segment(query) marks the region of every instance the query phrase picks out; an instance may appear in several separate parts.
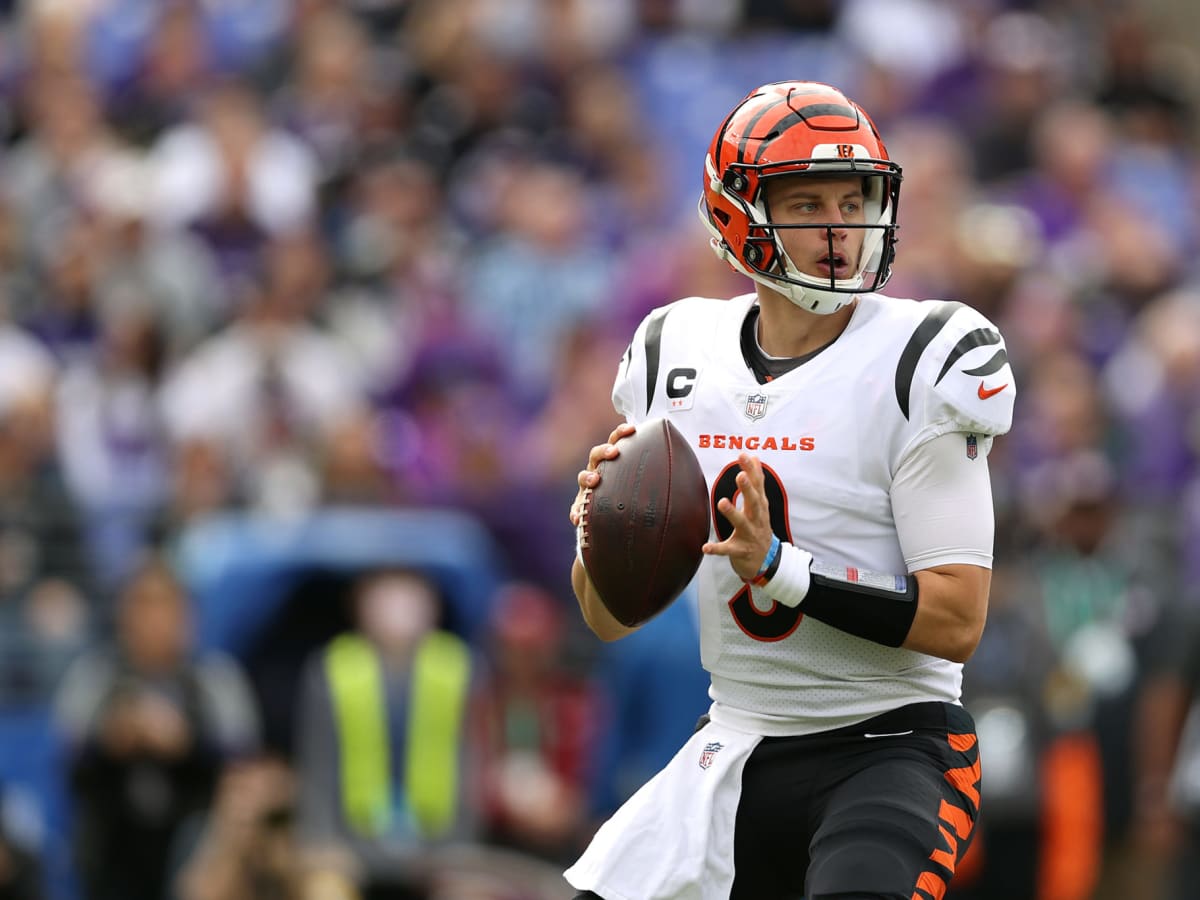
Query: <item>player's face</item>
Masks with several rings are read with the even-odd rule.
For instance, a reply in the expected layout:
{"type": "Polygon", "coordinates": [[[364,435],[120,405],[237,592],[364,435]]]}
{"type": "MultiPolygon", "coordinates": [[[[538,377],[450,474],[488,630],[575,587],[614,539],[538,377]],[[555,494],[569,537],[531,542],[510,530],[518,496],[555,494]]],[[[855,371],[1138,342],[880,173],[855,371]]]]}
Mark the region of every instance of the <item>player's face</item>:
{"type": "Polygon", "coordinates": [[[772,221],[778,225],[825,225],[830,227],[796,228],[781,229],[778,234],[789,257],[800,272],[823,279],[848,279],[857,272],[867,229],[843,227],[866,222],[861,178],[854,176],[820,179],[804,176],[771,178],[765,183],[766,201],[772,221]],[[830,234],[832,234],[832,256],[830,252],[830,234]]]}

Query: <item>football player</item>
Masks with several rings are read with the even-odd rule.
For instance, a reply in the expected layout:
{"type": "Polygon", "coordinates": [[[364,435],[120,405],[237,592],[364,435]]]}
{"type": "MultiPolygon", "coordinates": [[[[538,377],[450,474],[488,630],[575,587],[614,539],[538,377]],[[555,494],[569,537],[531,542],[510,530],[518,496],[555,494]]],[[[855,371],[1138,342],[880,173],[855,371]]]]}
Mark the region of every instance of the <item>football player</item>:
{"type": "MultiPolygon", "coordinates": [[[[566,877],[583,898],[646,900],[653,898],[941,898],[971,839],[979,807],[980,767],[974,722],[960,704],[961,669],[979,641],[986,618],[994,526],[987,458],[993,438],[1009,429],[1016,390],[1001,334],[984,316],[959,302],[898,299],[878,294],[892,272],[902,174],[866,112],[835,88],[812,82],[784,82],[761,86],[742,100],[718,127],[705,161],[700,212],[717,254],[754,281],[755,292],[730,299],[686,298],[652,311],[640,325],[618,369],[612,399],[626,421],[590,453],[570,519],[578,526],[584,493],[598,484],[597,464],[620,453],[622,439],[651,417],[666,416],[687,437],[702,466],[714,501],[712,529],[698,577],[702,660],[711,677],[711,711],[673,760],[604,824],[566,877]]],[[[571,577],[584,618],[599,638],[616,640],[631,630],[609,615],[578,557],[571,577]]]]}

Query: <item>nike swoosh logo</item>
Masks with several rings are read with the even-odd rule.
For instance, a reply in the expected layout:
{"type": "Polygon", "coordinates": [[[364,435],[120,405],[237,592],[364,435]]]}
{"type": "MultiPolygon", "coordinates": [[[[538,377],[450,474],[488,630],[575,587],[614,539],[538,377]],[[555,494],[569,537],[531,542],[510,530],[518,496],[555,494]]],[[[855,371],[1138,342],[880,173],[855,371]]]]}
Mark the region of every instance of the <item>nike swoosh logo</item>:
{"type": "Polygon", "coordinates": [[[890,733],[864,733],[863,737],[868,739],[873,738],[880,738],[889,737],[904,736],[913,734],[913,730],[890,733]]]}
{"type": "Polygon", "coordinates": [[[978,389],[978,396],[981,400],[985,400],[999,393],[1009,386],[1008,383],[1003,384],[997,387],[989,389],[985,388],[984,380],[981,380],[978,389]]]}

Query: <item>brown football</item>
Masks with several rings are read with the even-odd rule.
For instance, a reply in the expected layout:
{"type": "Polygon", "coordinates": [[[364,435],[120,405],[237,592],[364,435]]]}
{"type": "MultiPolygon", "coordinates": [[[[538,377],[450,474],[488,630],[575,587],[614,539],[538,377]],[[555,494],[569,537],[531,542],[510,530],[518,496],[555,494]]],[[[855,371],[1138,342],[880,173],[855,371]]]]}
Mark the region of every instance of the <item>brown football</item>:
{"type": "Polygon", "coordinates": [[[709,537],[710,503],[707,485],[699,463],[682,434],[667,419],[659,418],[639,424],[634,434],[618,442],[619,456],[599,464],[600,483],[587,494],[581,522],[580,546],[585,569],[608,610],[621,623],[631,627],[647,621],[676,599],[695,575],[703,556],[701,547],[709,537]]]}

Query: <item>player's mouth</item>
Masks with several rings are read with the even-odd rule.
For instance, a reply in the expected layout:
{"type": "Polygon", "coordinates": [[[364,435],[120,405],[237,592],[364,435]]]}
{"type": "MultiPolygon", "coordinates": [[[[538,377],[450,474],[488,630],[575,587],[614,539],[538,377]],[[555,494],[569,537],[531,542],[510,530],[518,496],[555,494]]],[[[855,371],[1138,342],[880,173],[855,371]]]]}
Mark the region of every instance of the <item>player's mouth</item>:
{"type": "Polygon", "coordinates": [[[816,262],[821,276],[830,277],[840,280],[851,276],[849,260],[842,254],[834,254],[830,256],[826,256],[816,262]]]}

